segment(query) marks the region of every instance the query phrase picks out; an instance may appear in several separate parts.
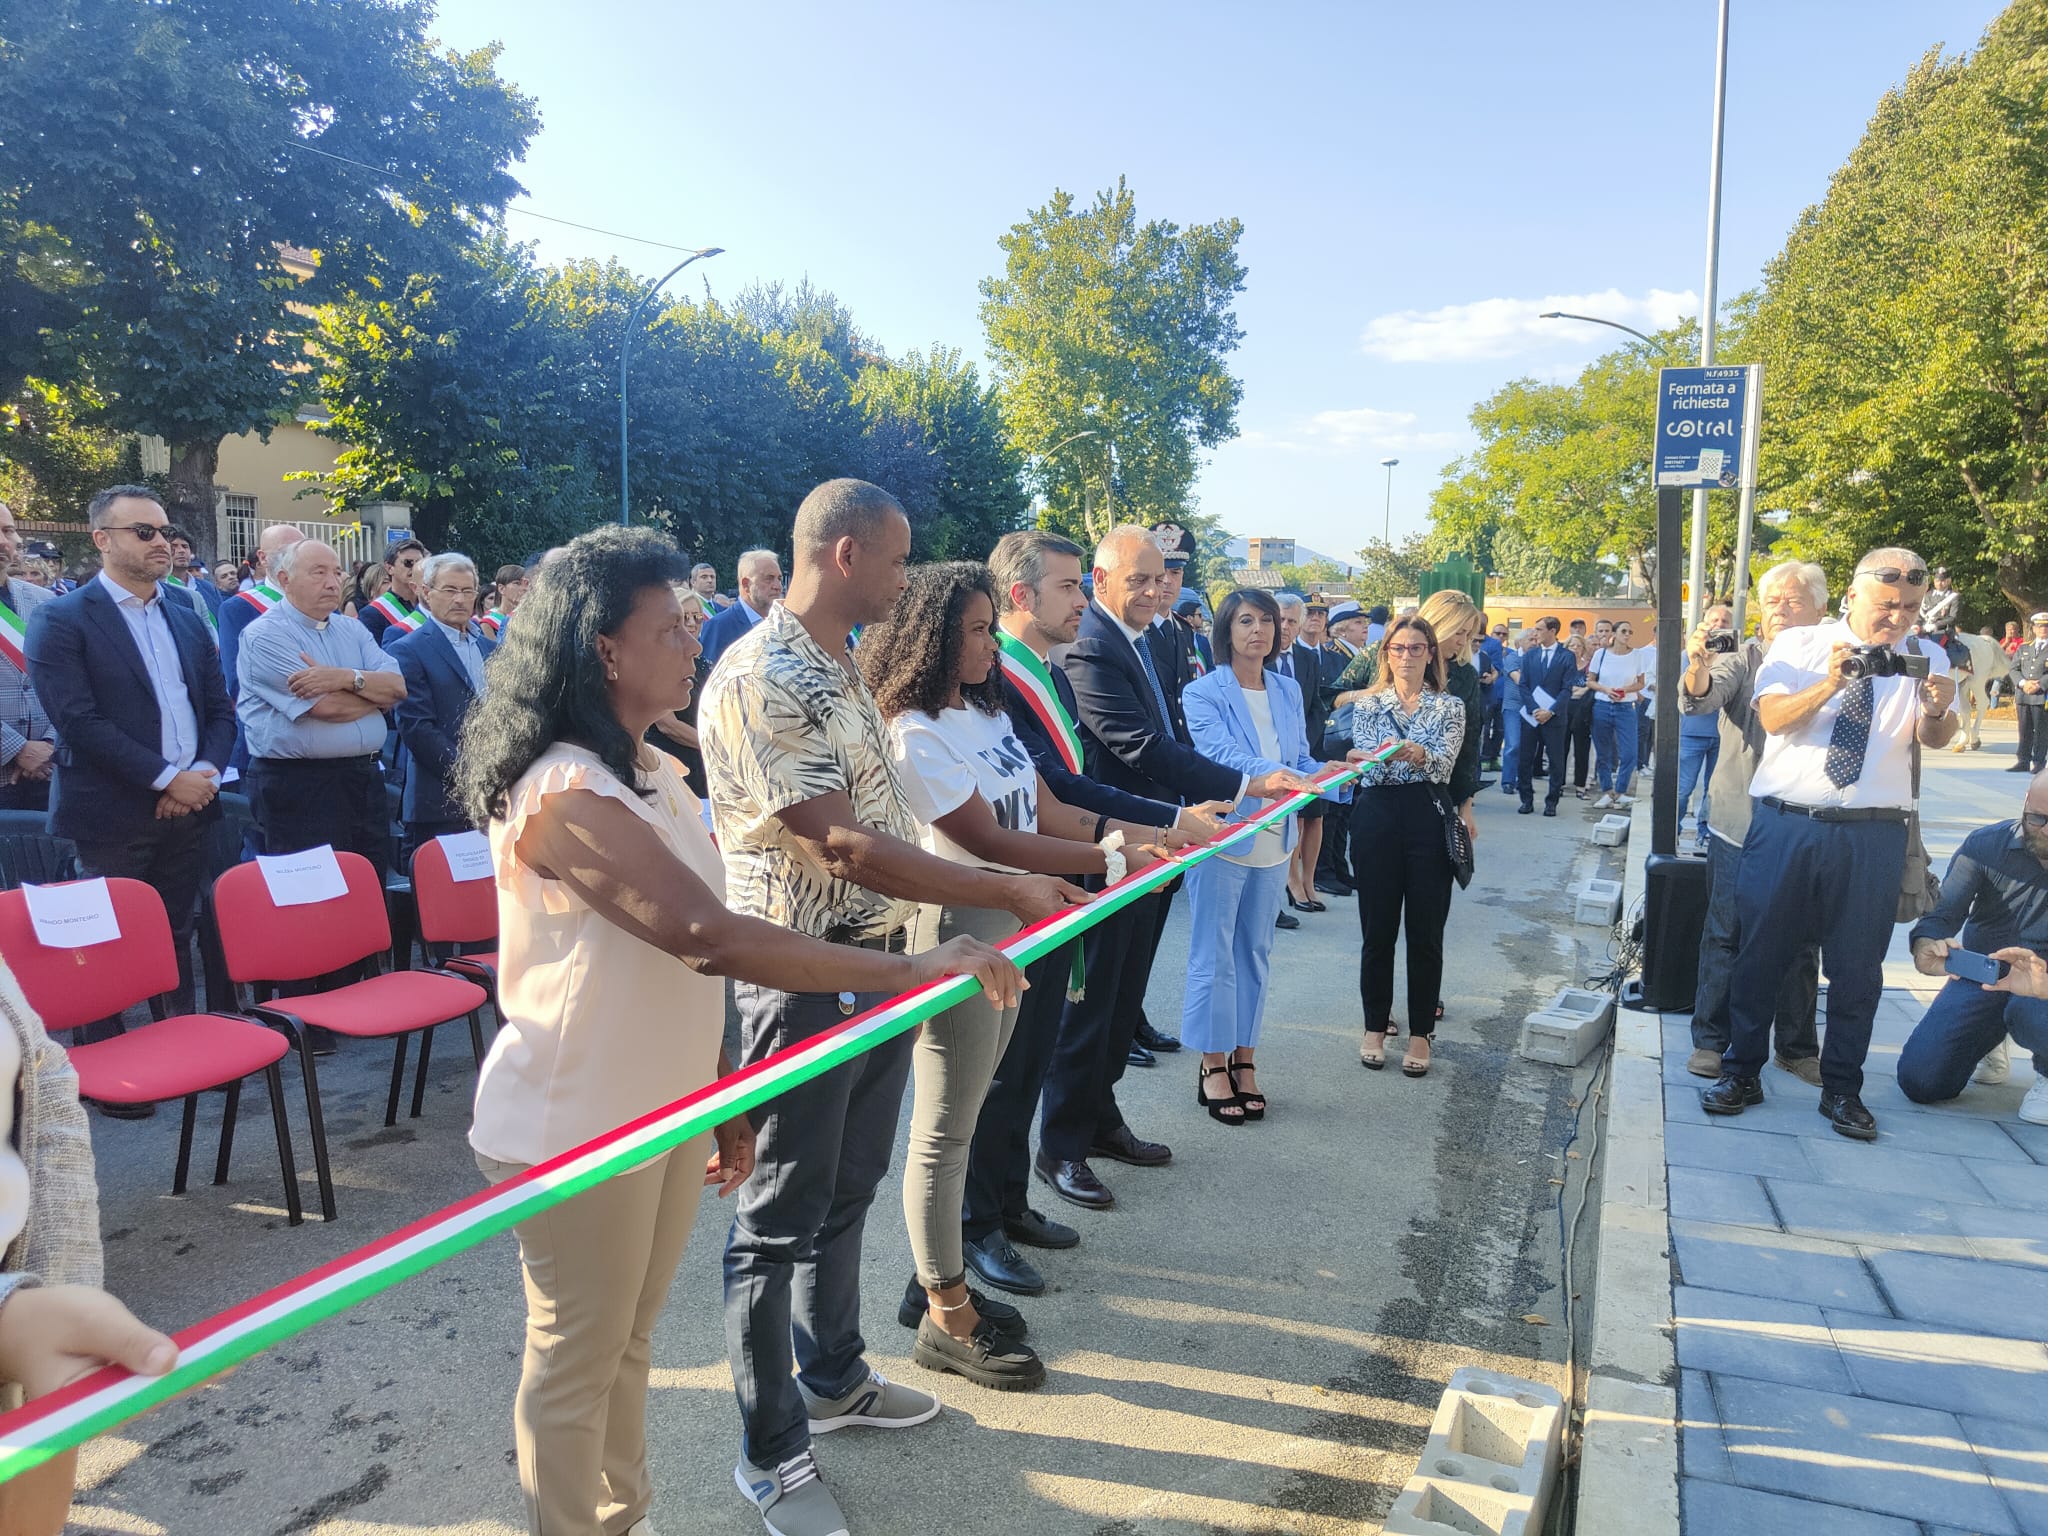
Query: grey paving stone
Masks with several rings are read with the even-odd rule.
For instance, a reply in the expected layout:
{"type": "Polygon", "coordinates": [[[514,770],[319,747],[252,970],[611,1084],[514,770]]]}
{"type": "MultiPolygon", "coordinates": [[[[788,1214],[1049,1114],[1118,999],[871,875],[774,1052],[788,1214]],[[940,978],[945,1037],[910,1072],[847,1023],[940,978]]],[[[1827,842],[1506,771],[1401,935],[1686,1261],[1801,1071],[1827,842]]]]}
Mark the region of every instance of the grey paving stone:
{"type": "MultiPolygon", "coordinates": [[[[1879,1121],[1880,1146],[2014,1162],[2026,1161],[2028,1156],[2007,1132],[2008,1122],[1930,1106],[1913,1111],[1872,1108],[1879,1121]]],[[[1816,1114],[1815,1120],[1830,1137],[1834,1134],[1816,1114]]],[[[2048,1163],[2048,1146],[2044,1146],[2040,1160],[2048,1163]]]]}
{"type": "Polygon", "coordinates": [[[1740,1117],[1709,1117],[1699,1105],[1699,1092],[1709,1084],[1688,1074],[1684,1084],[1665,1081],[1666,1123],[1712,1124],[1725,1133],[1756,1131],[1802,1134],[1817,1126],[1826,1127],[1814,1113],[1814,1090],[1779,1073],[1776,1078],[1804,1097],[1796,1100],[1787,1093],[1773,1091],[1779,1084],[1770,1077],[1765,1077],[1766,1103],[1749,1109],[1740,1117]]]}
{"type": "MultiPolygon", "coordinates": [[[[1839,1355],[1861,1395],[1992,1418],[2048,1423],[2048,1348],[2038,1341],[1966,1331],[1940,1324],[1870,1316],[1837,1309],[1823,1309],[1839,1355]]],[[[2004,1320],[1986,1319],[1987,1326],[2004,1320]]],[[[2006,1327],[2024,1326],[2015,1320],[2006,1327]]]]}
{"type": "Polygon", "coordinates": [[[1993,1204],[2009,1209],[2048,1210],[2048,1168],[2038,1165],[1972,1160],[1970,1164],[1972,1175],[1987,1191],[1993,1204]]]}
{"type": "Polygon", "coordinates": [[[1988,1536],[2020,1536],[2016,1521],[1965,1440],[1962,1425],[1952,1413],[1735,1377],[1718,1377],[1713,1384],[1724,1416],[1726,1448],[1737,1478],[1748,1486],[1913,1519],[1959,1522],[1988,1536]]]}
{"type": "Polygon", "coordinates": [[[2014,1119],[2000,1122],[2000,1127],[2030,1159],[2039,1164],[2048,1164],[2048,1126],[2033,1125],[2014,1119]]]}
{"type": "Polygon", "coordinates": [[[1756,1227],[1674,1220],[1670,1225],[1679,1271],[1684,1284],[1880,1314],[1888,1310],[1860,1254],[1852,1247],[1756,1227]]]}
{"type": "Polygon", "coordinates": [[[1708,1379],[1703,1372],[1686,1370],[1681,1372],[1679,1399],[1681,1462],[1685,1476],[1733,1482],[1733,1473],[1728,1462],[1719,1422],[1719,1414],[1708,1379]]]}
{"type": "Polygon", "coordinates": [[[2004,1209],[1982,1205],[1958,1205],[1952,1209],[1959,1229],[1970,1239],[1972,1248],[1982,1257],[1996,1262],[2048,1267],[2048,1211],[2025,1209],[2004,1209]]]}
{"type": "Polygon", "coordinates": [[[1968,1416],[1962,1420],[1964,1432],[1988,1468],[1995,1486],[2013,1510],[2024,1536],[2048,1536],[2048,1477],[2043,1474],[2048,1465],[2048,1427],[1968,1416]]]}
{"type": "Polygon", "coordinates": [[[1783,1300],[1682,1286],[1674,1292],[1673,1310],[1677,1358],[1681,1368],[1711,1372],[1717,1377],[1736,1376],[1842,1392],[1854,1391],[1854,1384],[1838,1355],[1821,1308],[1783,1300]]]}
{"type": "Polygon", "coordinates": [[[1869,1109],[1881,1116],[1890,1111],[1958,1116],[1995,1120],[2013,1118],[2025,1091],[2026,1083],[2014,1080],[2003,1085],[1989,1086],[1970,1083],[1955,1098],[1931,1104],[1917,1102],[1907,1097],[1897,1084],[1895,1073],[1867,1082],[1862,1095],[1869,1109]]]}
{"type": "Polygon", "coordinates": [[[1885,1247],[1967,1255],[1974,1251],[1944,1203],[1922,1197],[1788,1180],[1769,1180],[1770,1192],[1787,1230],[1870,1248],[1885,1247]]]}
{"type": "Polygon", "coordinates": [[[1778,1222],[1757,1178],[1707,1169],[1674,1167],[1667,1171],[1667,1207],[1673,1219],[1715,1221],[1777,1229],[1778,1222]]]}
{"type": "Polygon", "coordinates": [[[1854,1509],[1688,1477],[1681,1483],[1682,1529],[1703,1536],[1821,1536],[1918,1536],[1921,1528],[1914,1522],[1854,1509]]]}
{"type": "MultiPolygon", "coordinates": [[[[1729,1172],[1812,1180],[1815,1171],[1807,1156],[1803,1139],[1794,1136],[1751,1131],[1740,1135],[1726,1133],[1729,1128],[1711,1125],[1671,1124],[1666,1126],[1666,1160],[1670,1165],[1713,1169],[1729,1172]]],[[[2044,1201],[2048,1201],[2048,1185],[2044,1185],[2044,1201]]]]}
{"type": "Polygon", "coordinates": [[[1857,1144],[1832,1134],[1803,1141],[1802,1150],[1816,1171],[1816,1181],[1826,1185],[1953,1201],[1989,1202],[1989,1196],[1963,1159],[1953,1155],[1911,1151],[1894,1146],[1857,1144]]]}
{"type": "Polygon", "coordinates": [[[1949,1324],[1969,1331],[1998,1326],[1998,1320],[2006,1317],[2037,1318],[2048,1316],[2048,1272],[1987,1261],[1898,1251],[1869,1250],[1865,1253],[1879,1284],[1901,1317],[1949,1324]]]}

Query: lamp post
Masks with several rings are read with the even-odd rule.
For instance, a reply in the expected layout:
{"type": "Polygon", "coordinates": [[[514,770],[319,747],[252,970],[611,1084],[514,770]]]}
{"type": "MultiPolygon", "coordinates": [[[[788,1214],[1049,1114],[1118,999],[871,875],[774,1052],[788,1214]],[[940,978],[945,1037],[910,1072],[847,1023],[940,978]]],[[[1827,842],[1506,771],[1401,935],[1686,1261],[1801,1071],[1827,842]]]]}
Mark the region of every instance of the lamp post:
{"type": "Polygon", "coordinates": [[[622,340],[619,370],[620,516],[621,526],[630,524],[629,475],[628,371],[631,346],[641,315],[662,287],[681,270],[697,260],[722,254],[723,248],[705,248],[691,254],[656,281],[636,303],[629,315],[622,340]]]}
{"type": "Polygon", "coordinates": [[[1540,318],[1547,319],[1564,319],[1602,325],[1623,331],[1651,346],[1655,345],[1651,337],[1631,327],[1603,318],[1558,311],[1541,313],[1540,318]]]}
{"type": "MultiPolygon", "coordinates": [[[[1100,435],[1096,429],[1086,429],[1069,436],[1045,451],[1043,457],[1049,459],[1074,442],[1100,435]]],[[[1092,506],[1085,472],[1084,470],[1082,487],[1084,498],[1083,512],[1084,526],[1088,525],[1092,512],[1092,506]]]]}
{"type": "Polygon", "coordinates": [[[1383,542],[1391,546],[1390,530],[1391,510],[1391,491],[1392,469],[1399,464],[1398,458],[1389,457],[1380,461],[1383,467],[1387,469],[1385,519],[1383,525],[1383,542]]]}

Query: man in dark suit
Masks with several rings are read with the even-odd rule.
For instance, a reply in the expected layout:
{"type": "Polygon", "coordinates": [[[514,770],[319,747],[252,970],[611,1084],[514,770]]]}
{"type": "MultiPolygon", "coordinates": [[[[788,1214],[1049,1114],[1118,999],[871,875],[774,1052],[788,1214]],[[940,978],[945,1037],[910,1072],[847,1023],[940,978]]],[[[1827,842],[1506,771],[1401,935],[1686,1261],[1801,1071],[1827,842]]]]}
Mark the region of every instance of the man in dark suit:
{"type": "Polygon", "coordinates": [[[387,630],[384,648],[398,664],[407,691],[395,710],[397,729],[409,759],[401,804],[407,861],[423,842],[444,834],[469,830],[472,824],[453,801],[449,787],[462,720],[472,701],[484,691],[484,663],[496,644],[472,622],[478,598],[478,572],[468,556],[450,552],[429,557],[420,571],[423,622],[407,634],[387,630]]]}
{"type": "Polygon", "coordinates": [[[769,611],[783,591],[783,577],[778,557],[770,550],[750,550],[740,556],[737,564],[739,600],[708,618],[699,634],[704,666],[713,667],[726,649],[749,632],[769,611]]]}
{"type": "Polygon", "coordinates": [[[1555,817],[1563,783],[1568,702],[1579,675],[1575,655],[1560,641],[1561,625],[1553,615],[1538,620],[1541,639],[1517,661],[1510,660],[1511,671],[1518,677],[1523,706],[1530,716],[1523,723],[1524,741],[1518,770],[1519,814],[1533,814],[1534,760],[1539,743],[1548,763],[1549,782],[1543,815],[1555,817]],[[1552,701],[1544,707],[1537,697],[1538,688],[1552,701]]]}
{"type": "MultiPolygon", "coordinates": [[[[1252,780],[1201,755],[1173,725],[1173,712],[1148,630],[1158,604],[1166,565],[1150,531],[1130,524],[1111,531],[1097,549],[1093,597],[1063,664],[1076,700],[1087,777],[1142,798],[1183,805],[1286,793],[1306,783],[1293,773],[1267,774],[1252,780]]],[[[1064,1200],[1097,1210],[1113,1205],[1113,1196],[1087,1165],[1090,1156],[1105,1156],[1144,1167],[1170,1162],[1170,1148],[1137,1139],[1118,1109],[1113,1091],[1125,1068],[1149,964],[1159,896],[1137,901],[1083,936],[1087,996],[1066,1006],[1045,1088],[1037,1171],[1064,1200]]]]}
{"type": "MultiPolygon", "coordinates": [[[[239,649],[242,633],[282,597],[271,570],[272,563],[283,550],[305,538],[303,531],[288,523],[273,523],[264,529],[250,555],[252,586],[224,597],[216,616],[221,668],[231,703],[237,698],[239,649]]],[[[240,739],[239,733],[230,765],[238,777],[247,766],[246,744],[240,739]]]]}
{"type": "Polygon", "coordinates": [[[202,840],[218,816],[219,769],[233,748],[234,722],[211,633],[187,601],[169,598],[161,584],[171,565],[165,509],[150,488],[123,484],[96,494],[87,517],[104,565],[99,576],[37,610],[27,633],[28,671],[60,739],[48,826],[52,834],[74,840],[83,874],[141,879],[163,896],[177,953],[179,977],[171,1011],[188,1012],[194,1008],[190,944],[206,861],[202,840]]]}
{"type": "MultiPolygon", "coordinates": [[[[1306,600],[1290,592],[1279,595],[1284,645],[1274,666],[1297,682],[1303,702],[1306,735],[1311,755],[1322,758],[1327,727],[1327,711],[1321,707],[1326,684],[1332,686],[1342,670],[1328,651],[1301,638],[1309,616],[1306,600]]],[[[1289,902],[1299,910],[1318,912],[1325,910],[1325,904],[1316,899],[1314,884],[1324,831],[1324,820],[1330,803],[1319,799],[1304,808],[1299,817],[1299,837],[1293,854],[1288,886],[1289,902]]],[[[1283,912],[1284,926],[1300,922],[1283,912]]]]}

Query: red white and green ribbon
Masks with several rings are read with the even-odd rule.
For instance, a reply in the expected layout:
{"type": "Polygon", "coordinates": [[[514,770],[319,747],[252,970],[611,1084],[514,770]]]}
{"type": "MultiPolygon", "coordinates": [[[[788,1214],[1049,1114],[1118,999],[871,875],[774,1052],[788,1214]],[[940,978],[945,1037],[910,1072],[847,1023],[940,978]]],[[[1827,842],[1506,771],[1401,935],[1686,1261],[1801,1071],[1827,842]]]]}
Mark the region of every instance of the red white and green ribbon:
{"type": "MultiPolygon", "coordinates": [[[[593,1140],[451,1205],[177,1334],[179,1364],[163,1377],[141,1377],[111,1366],[0,1418],[0,1483],[107,1432],[262,1352],[580,1193],[701,1135],[720,1123],[813,1079],[975,995],[978,982],[955,975],[922,986],[593,1140]]],[[[1228,828],[1208,843],[1176,853],[1108,888],[1085,906],[1069,908],[1019,932],[1000,947],[1022,968],[1212,857],[1232,851],[1328,791],[1356,779],[1359,767],[1338,767],[1315,780],[1316,789],[1282,798],[1253,818],[1228,828]]],[[[1381,760],[1400,746],[1389,741],[1373,754],[1381,760]]]]}
{"type": "Polygon", "coordinates": [[[369,605],[384,615],[402,633],[409,633],[416,629],[421,622],[420,614],[387,590],[369,605]]]}
{"type": "Polygon", "coordinates": [[[206,624],[210,631],[217,631],[217,624],[212,609],[202,600],[193,595],[193,590],[187,582],[173,574],[164,578],[166,583],[187,595],[187,600],[206,624]]]}
{"type": "Polygon", "coordinates": [[[235,595],[253,606],[259,614],[267,612],[269,608],[283,598],[280,590],[266,581],[235,595]]]}
{"type": "Polygon", "coordinates": [[[27,671],[25,656],[25,626],[11,607],[4,602],[0,602],[0,655],[25,675],[27,671]]]}
{"type": "Polygon", "coordinates": [[[1059,753],[1069,772],[1078,775],[1083,773],[1082,745],[1076,724],[1059,698],[1048,663],[1023,642],[1005,632],[998,633],[1004,675],[1018,690],[1059,753]]]}

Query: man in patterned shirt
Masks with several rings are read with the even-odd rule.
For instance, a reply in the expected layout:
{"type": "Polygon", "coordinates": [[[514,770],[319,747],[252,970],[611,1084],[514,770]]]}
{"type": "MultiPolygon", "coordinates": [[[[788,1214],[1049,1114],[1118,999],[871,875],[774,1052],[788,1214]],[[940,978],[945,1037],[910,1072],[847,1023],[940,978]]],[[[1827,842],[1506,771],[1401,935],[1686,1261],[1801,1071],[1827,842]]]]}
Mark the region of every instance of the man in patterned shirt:
{"type": "MultiPolygon", "coordinates": [[[[789,593],[728,649],[707,684],[698,722],[730,909],[833,942],[900,950],[918,901],[1009,911],[1028,924],[1089,896],[1051,876],[996,873],[932,857],[917,846],[918,830],[890,762],[887,730],[846,649],[853,628],[887,618],[905,587],[911,532],[902,507],[884,489],[846,478],[816,487],[795,518],[789,593]]],[[[810,1455],[811,1434],[849,1426],[908,1427],[937,1415],[936,1398],[885,1380],[867,1365],[860,1328],[859,1273],[864,1219],[891,1152],[914,1039],[907,1032],[755,1110],[756,1174],[743,1186],[723,1265],[728,1345],[743,1424],[743,1454],[735,1478],[775,1531],[810,1536],[844,1530],[844,1522],[810,1455]],[[799,1267],[807,1283],[792,1296],[799,1267]]],[[[880,994],[794,994],[736,981],[743,1063],[754,1064],[885,1000],[880,994]]]]}

